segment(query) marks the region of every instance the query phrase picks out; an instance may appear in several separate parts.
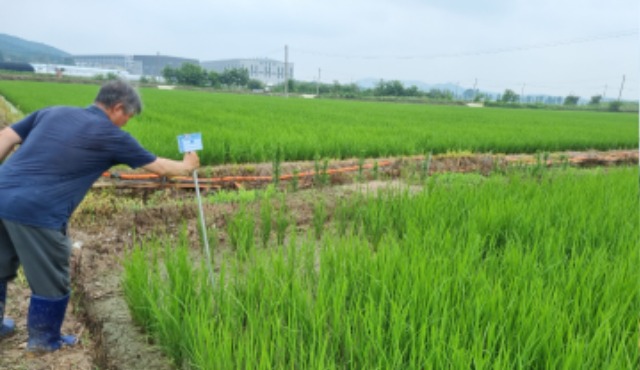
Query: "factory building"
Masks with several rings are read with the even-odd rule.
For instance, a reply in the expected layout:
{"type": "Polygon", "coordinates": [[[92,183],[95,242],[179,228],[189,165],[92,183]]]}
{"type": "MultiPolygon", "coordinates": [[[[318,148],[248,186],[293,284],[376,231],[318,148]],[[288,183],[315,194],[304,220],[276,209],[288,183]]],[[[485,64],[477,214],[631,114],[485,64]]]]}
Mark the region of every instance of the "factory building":
{"type": "Polygon", "coordinates": [[[161,55],[137,55],[115,54],[79,55],[73,56],[76,66],[83,67],[123,70],[132,75],[155,77],[161,77],[163,69],[167,66],[174,68],[178,68],[184,63],[199,64],[199,60],[161,55]]]}
{"type": "MultiPolygon", "coordinates": [[[[249,73],[249,78],[258,80],[262,82],[267,86],[271,86],[284,83],[285,79],[285,63],[270,59],[226,59],[228,60],[206,61],[199,64],[206,70],[221,73],[229,69],[246,69],[249,73]]],[[[288,78],[292,79],[294,75],[293,63],[289,63],[287,67],[288,69],[288,78]]]]}

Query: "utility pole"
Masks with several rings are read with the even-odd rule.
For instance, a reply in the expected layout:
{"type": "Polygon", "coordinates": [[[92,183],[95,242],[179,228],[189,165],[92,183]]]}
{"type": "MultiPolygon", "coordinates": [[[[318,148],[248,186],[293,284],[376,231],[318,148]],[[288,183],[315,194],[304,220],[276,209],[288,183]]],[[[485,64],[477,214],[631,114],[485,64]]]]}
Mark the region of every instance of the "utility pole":
{"type": "Polygon", "coordinates": [[[285,57],[284,76],[284,91],[285,97],[288,97],[288,50],[288,45],[285,45],[285,57]]]}
{"type": "Polygon", "coordinates": [[[523,103],[524,101],[524,89],[526,84],[524,82],[522,85],[520,98],[520,102],[523,103]]]}
{"type": "Polygon", "coordinates": [[[319,67],[318,72],[317,87],[317,91],[316,95],[319,96],[319,88],[321,76],[321,70],[319,67]]]}
{"type": "Polygon", "coordinates": [[[618,99],[619,102],[621,99],[622,94],[625,82],[625,75],[623,75],[620,89],[618,99]]]}
{"type": "Polygon", "coordinates": [[[606,96],[606,93],[608,85],[606,84],[605,84],[602,96],[602,100],[604,100],[606,96]]]}

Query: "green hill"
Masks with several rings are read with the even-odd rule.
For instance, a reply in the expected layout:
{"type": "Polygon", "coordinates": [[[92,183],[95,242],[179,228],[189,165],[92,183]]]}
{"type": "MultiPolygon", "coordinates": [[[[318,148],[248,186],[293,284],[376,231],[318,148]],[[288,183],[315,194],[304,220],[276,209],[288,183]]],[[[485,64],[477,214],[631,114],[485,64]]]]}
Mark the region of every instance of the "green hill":
{"type": "Polygon", "coordinates": [[[50,63],[73,64],[70,54],[61,50],[45,44],[30,41],[9,35],[0,33],[0,62],[17,62],[40,63],[50,63]]]}

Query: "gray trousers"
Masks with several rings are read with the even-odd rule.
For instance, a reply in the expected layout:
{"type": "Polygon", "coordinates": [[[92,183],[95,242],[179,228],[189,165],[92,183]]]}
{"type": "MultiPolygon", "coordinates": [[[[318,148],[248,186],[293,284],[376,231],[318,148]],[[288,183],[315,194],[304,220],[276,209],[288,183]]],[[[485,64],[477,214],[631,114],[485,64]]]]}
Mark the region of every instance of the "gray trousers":
{"type": "Polygon", "coordinates": [[[63,232],[51,229],[35,227],[0,219],[0,280],[10,281],[16,277],[19,265],[22,265],[28,282],[33,293],[40,296],[54,298],[68,295],[71,291],[69,271],[69,263],[71,251],[71,243],[69,239],[63,232]]]}

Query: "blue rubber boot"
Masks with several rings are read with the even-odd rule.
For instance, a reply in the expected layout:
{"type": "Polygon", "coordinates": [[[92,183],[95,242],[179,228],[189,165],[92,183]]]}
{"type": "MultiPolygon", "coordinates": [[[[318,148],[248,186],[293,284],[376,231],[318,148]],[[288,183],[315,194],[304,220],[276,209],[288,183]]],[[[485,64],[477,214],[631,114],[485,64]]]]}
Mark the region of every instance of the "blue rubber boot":
{"type": "Polygon", "coordinates": [[[50,352],[58,350],[64,345],[72,346],[77,343],[77,337],[70,335],[61,335],[61,329],[69,299],[69,295],[59,298],[48,298],[35,295],[32,295],[29,309],[27,322],[29,339],[28,338],[27,350],[31,352],[50,352]]]}
{"type": "Polygon", "coordinates": [[[1,322],[0,329],[0,339],[8,336],[14,333],[15,328],[15,324],[13,320],[4,317],[4,311],[6,299],[7,286],[7,282],[1,279],[0,284],[0,318],[1,322]]]}

